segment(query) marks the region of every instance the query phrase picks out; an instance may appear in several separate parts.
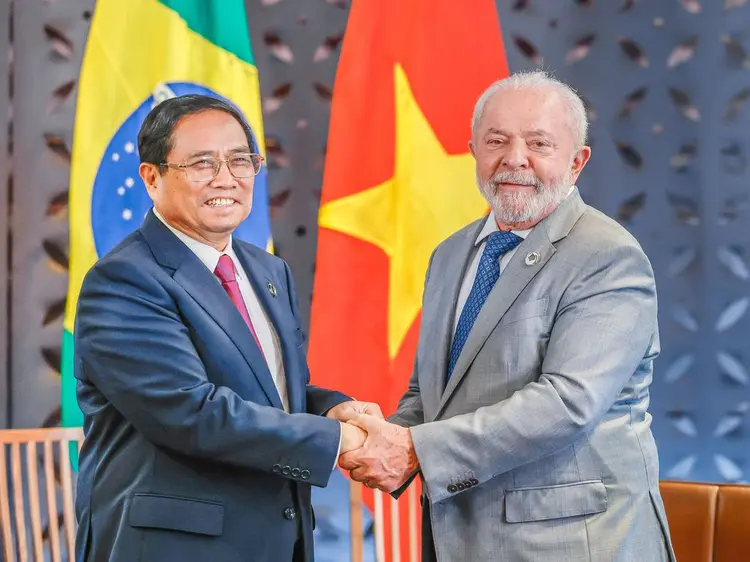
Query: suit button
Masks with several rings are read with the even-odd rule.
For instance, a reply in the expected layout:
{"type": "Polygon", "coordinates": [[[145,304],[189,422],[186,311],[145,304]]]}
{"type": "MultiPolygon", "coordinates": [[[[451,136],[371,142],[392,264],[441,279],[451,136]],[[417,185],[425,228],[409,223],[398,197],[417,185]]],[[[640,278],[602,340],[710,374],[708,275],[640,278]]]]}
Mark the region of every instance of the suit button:
{"type": "Polygon", "coordinates": [[[288,520],[294,520],[296,517],[296,510],[290,507],[285,509],[283,513],[285,518],[288,520]]]}
{"type": "Polygon", "coordinates": [[[291,468],[288,466],[284,466],[282,470],[282,474],[285,475],[289,475],[291,471],[291,468]]]}
{"type": "Polygon", "coordinates": [[[291,475],[296,478],[298,478],[300,475],[300,469],[298,468],[293,468],[291,471],[291,475]]]}
{"type": "Polygon", "coordinates": [[[452,484],[447,487],[448,492],[452,493],[456,493],[458,490],[457,486],[452,484]]]}
{"type": "Polygon", "coordinates": [[[277,474],[281,472],[281,466],[278,464],[274,464],[276,465],[273,465],[272,471],[277,474]]]}
{"type": "Polygon", "coordinates": [[[459,482],[456,486],[458,490],[462,490],[466,489],[466,487],[465,483],[461,482],[459,482]]]}
{"type": "Polygon", "coordinates": [[[474,486],[480,485],[478,479],[474,478],[473,477],[470,481],[470,483],[474,486]]]}
{"type": "Polygon", "coordinates": [[[302,470],[300,474],[302,479],[306,480],[310,478],[310,471],[308,470],[302,470]]]}

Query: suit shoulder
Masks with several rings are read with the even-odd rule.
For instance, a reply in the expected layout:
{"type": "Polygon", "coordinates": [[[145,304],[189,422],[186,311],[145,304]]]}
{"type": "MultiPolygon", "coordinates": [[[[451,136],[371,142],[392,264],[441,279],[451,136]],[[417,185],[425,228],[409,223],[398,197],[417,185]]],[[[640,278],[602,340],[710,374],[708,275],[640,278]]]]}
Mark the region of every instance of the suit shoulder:
{"type": "Polygon", "coordinates": [[[111,281],[128,278],[149,277],[162,270],[156,262],[150,249],[140,231],[135,231],[122,240],[119,244],[97,261],[90,269],[84,278],[84,288],[94,280],[102,278],[111,281]]]}
{"type": "Polygon", "coordinates": [[[600,252],[623,247],[633,248],[643,253],[642,247],[636,238],[624,227],[619,223],[599,210],[587,205],[586,210],[574,228],[573,231],[582,242],[590,246],[593,251],[600,252]]]}
{"type": "Polygon", "coordinates": [[[610,268],[614,265],[625,267],[635,267],[640,270],[649,271],[652,276],[653,272],[650,260],[638,241],[626,228],[610,217],[595,208],[588,206],[567,237],[561,241],[559,247],[561,258],[573,265],[577,269],[584,271],[593,269],[610,268]]]}

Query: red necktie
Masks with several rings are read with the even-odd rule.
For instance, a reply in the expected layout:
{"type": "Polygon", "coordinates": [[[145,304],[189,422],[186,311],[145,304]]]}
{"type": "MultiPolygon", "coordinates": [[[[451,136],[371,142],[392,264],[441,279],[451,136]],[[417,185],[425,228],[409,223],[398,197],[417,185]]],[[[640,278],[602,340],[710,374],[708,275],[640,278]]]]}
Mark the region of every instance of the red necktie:
{"type": "Polygon", "coordinates": [[[236,278],[235,269],[233,261],[228,255],[222,254],[214,272],[221,282],[224,289],[239,311],[255,340],[262,355],[263,351],[249,315],[236,278]]]}

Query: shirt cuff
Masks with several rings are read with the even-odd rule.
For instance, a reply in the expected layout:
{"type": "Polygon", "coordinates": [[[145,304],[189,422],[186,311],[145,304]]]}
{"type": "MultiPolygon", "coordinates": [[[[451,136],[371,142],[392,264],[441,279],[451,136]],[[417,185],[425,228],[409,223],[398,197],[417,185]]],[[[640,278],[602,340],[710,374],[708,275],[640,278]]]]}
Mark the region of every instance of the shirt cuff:
{"type": "Polygon", "coordinates": [[[332,472],[336,469],[341,448],[343,436],[343,430],[341,430],[337,452],[331,471],[332,472]]]}

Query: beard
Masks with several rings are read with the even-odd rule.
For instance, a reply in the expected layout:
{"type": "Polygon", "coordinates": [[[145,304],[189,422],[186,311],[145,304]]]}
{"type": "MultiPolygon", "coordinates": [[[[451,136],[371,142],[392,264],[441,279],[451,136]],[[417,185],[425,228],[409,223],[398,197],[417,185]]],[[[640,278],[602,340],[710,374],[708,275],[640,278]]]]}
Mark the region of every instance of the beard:
{"type": "Polygon", "coordinates": [[[511,226],[524,223],[530,223],[535,224],[557,207],[566,197],[573,182],[572,175],[569,171],[550,185],[546,185],[532,173],[508,172],[499,172],[487,181],[482,180],[477,173],[476,178],[480,191],[491,207],[496,221],[511,226]],[[535,187],[535,193],[530,193],[519,190],[507,191],[500,191],[497,186],[502,183],[506,183],[531,186],[535,187]]]}

